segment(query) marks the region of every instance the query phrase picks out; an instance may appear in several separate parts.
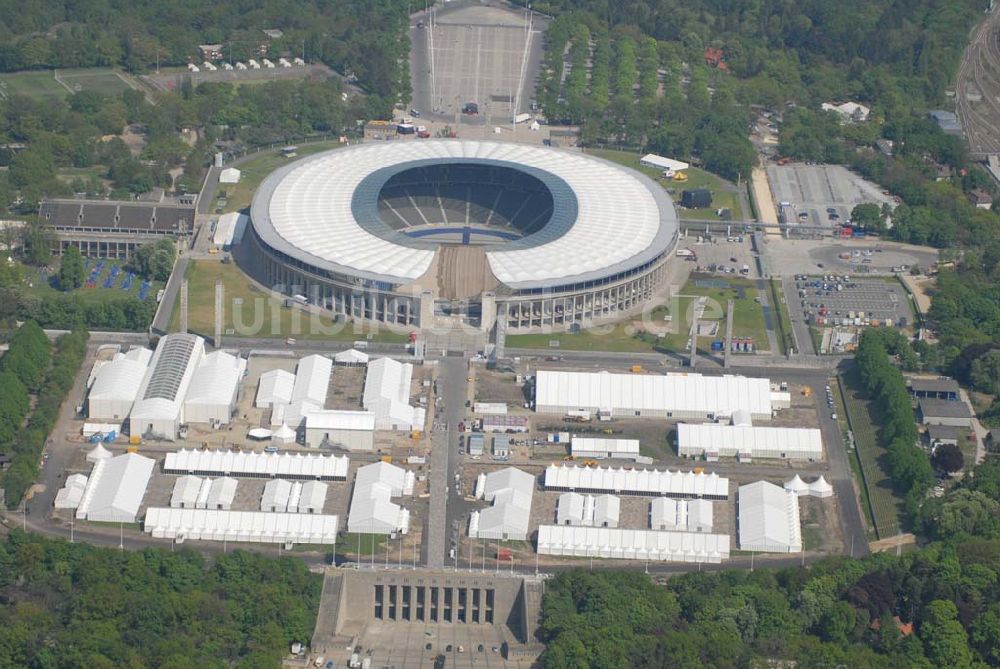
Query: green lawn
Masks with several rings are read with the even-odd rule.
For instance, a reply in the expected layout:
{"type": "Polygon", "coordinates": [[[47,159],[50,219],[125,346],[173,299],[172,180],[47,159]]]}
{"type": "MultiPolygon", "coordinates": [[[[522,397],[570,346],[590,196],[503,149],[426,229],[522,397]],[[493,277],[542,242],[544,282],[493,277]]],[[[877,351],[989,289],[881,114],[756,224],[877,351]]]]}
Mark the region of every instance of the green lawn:
{"type": "MultiPolygon", "coordinates": [[[[353,325],[348,323],[338,327],[328,316],[316,316],[297,307],[284,307],[284,298],[275,297],[262,291],[233,263],[224,263],[214,260],[194,260],[189,263],[186,272],[189,299],[188,326],[190,331],[205,335],[214,334],[215,283],[222,280],[224,288],[224,330],[242,336],[343,340],[366,339],[366,332],[355,332],[353,325]]],[[[408,340],[408,332],[391,332],[383,327],[373,334],[373,341],[401,343],[408,340]]],[[[176,299],[168,330],[177,331],[179,324],[179,299],[176,299]]]]}
{"type": "Polygon", "coordinates": [[[69,95],[69,91],[56,81],[51,70],[40,70],[0,74],[0,97],[7,98],[18,96],[26,96],[42,101],[60,98],[69,95]]]}
{"type": "Polygon", "coordinates": [[[660,170],[639,166],[640,154],[606,149],[587,149],[586,153],[638,170],[661,184],[671,195],[675,202],[679,204],[682,190],[705,188],[713,192],[713,205],[708,208],[679,210],[679,215],[684,218],[707,220],[720,220],[715,210],[728,207],[733,213],[733,219],[743,220],[747,217],[740,207],[740,200],[737,192],[729,188],[721,178],[707,171],[694,167],[684,171],[688,176],[686,183],[663,178],[660,170]]]}
{"type": "MultiPolygon", "coordinates": [[[[95,284],[91,287],[85,286],[71,292],[85,302],[101,302],[109,299],[128,295],[137,297],[142,283],[141,278],[137,277],[133,280],[131,288],[127,291],[122,289],[126,274],[123,261],[106,260],[104,268],[96,277],[95,284]],[[102,286],[116,265],[121,270],[114,280],[110,289],[102,286]]],[[[50,272],[36,268],[25,267],[25,293],[44,300],[65,294],[57,288],[55,279],[58,275],[58,258],[53,258],[54,265],[50,272]]],[[[153,282],[147,299],[154,299],[159,289],[163,287],[162,282],[153,282]]],[[[88,279],[96,261],[91,260],[84,271],[88,279]]]]}
{"type": "Polygon", "coordinates": [[[337,554],[342,556],[349,555],[356,557],[363,556],[370,556],[374,553],[376,561],[380,553],[384,555],[385,542],[387,539],[387,535],[373,534],[345,533],[339,536],[336,544],[337,554]]]}
{"type": "Polygon", "coordinates": [[[879,539],[893,536],[901,531],[900,512],[900,501],[895,494],[884,464],[887,453],[879,444],[877,436],[877,427],[879,416],[875,415],[876,409],[864,394],[855,369],[840,377],[840,385],[844,392],[844,401],[850,428],[854,436],[857,458],[863,479],[862,483],[867,490],[868,501],[876,534],[879,539]]]}
{"type": "Polygon", "coordinates": [[[768,283],[770,292],[769,301],[772,307],[773,321],[776,325],[776,337],[782,354],[787,354],[788,350],[794,347],[794,338],[788,310],[782,288],[781,279],[770,279],[768,283]]]}
{"type": "Polygon", "coordinates": [[[126,82],[122,80],[114,70],[107,68],[83,68],[79,69],[57,70],[58,78],[76,92],[87,90],[95,91],[110,97],[117,96],[130,88],[126,82]]]}
{"type": "Polygon", "coordinates": [[[271,172],[301,157],[332,149],[339,148],[343,145],[336,141],[325,141],[298,146],[296,158],[284,158],[279,152],[271,151],[264,152],[238,165],[241,175],[240,182],[236,184],[220,184],[216,194],[216,199],[211,210],[214,212],[221,208],[223,213],[241,211],[250,205],[253,195],[260,184],[271,172]],[[220,198],[225,191],[226,204],[220,207],[220,198]]]}
{"type": "Polygon", "coordinates": [[[638,315],[633,319],[615,324],[602,325],[579,332],[557,332],[549,334],[512,335],[507,337],[507,345],[512,348],[545,348],[575,350],[594,350],[616,352],[649,352],[659,350],[687,350],[694,299],[701,296],[710,298],[703,313],[705,320],[716,319],[720,322],[717,337],[699,337],[699,351],[710,352],[711,340],[724,338],[727,299],[735,298],[733,337],[752,337],[756,348],[767,350],[768,345],[762,307],[755,300],[757,292],[754,282],[741,278],[722,279],[707,275],[692,275],[692,280],[685,285],[677,296],[651,310],[645,319],[638,315]],[[552,341],[559,342],[557,347],[550,346],[552,341]]]}

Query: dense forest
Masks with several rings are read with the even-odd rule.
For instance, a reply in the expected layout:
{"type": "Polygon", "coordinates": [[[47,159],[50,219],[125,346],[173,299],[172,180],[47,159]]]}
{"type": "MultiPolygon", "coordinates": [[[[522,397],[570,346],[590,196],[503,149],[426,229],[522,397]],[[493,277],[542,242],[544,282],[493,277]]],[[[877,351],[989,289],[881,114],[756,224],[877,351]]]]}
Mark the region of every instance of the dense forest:
{"type": "Polygon", "coordinates": [[[301,560],[294,558],[272,559],[240,551],[216,557],[211,564],[193,550],[166,551],[158,549],[126,552],[46,539],[14,530],[0,545],[0,667],[63,669],[110,669],[114,667],[177,669],[237,667],[244,669],[274,669],[293,641],[308,642],[313,631],[322,578],[309,572],[301,560]]]}
{"type": "Polygon", "coordinates": [[[249,4],[228,0],[214,2],[143,0],[117,2],[110,0],[51,0],[28,3],[0,0],[0,71],[103,66],[121,66],[132,72],[145,72],[159,65],[181,65],[199,61],[199,44],[223,44],[225,57],[242,61],[255,55],[303,55],[311,61],[319,60],[344,73],[352,73],[370,93],[390,99],[409,97],[407,21],[408,3],[404,0],[285,1],[269,0],[249,4]],[[265,36],[264,30],[282,30],[280,37],[265,36]]]}
{"type": "Polygon", "coordinates": [[[767,662],[793,661],[799,669],[827,667],[932,669],[1000,666],[1000,464],[990,459],[944,498],[927,500],[920,512],[923,532],[934,542],[899,557],[887,552],[862,559],[831,558],[804,568],[692,573],[671,577],[664,588],[641,573],[583,572],[560,573],[546,588],[540,631],[547,646],[541,665],[547,669],[583,669],[605,667],[684,669],[765,666],[767,662]]]}

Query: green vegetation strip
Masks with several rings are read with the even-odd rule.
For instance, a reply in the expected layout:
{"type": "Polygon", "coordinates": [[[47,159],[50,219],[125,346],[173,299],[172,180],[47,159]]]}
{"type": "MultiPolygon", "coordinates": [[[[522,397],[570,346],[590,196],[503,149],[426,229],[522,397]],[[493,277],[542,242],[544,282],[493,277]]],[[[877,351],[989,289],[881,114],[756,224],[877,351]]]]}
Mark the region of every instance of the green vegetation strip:
{"type": "Polygon", "coordinates": [[[862,482],[867,493],[869,508],[873,520],[876,534],[880,539],[898,534],[900,530],[900,501],[893,493],[891,478],[881,463],[887,458],[887,451],[879,445],[875,421],[877,417],[872,414],[877,409],[863,397],[860,381],[854,369],[847,374],[838,378],[845,403],[849,424],[855,440],[855,450],[862,476],[862,482]]]}
{"type": "Polygon", "coordinates": [[[786,354],[794,348],[794,337],[787,307],[785,303],[780,279],[773,278],[768,281],[772,311],[773,321],[777,326],[777,340],[782,354],[786,354]]]}

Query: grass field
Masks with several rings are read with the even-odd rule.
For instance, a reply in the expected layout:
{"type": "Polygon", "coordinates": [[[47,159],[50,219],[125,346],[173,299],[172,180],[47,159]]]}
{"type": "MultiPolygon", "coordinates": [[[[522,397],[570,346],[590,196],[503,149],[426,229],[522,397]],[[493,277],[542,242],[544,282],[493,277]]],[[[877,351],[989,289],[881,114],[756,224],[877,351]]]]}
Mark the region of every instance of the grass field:
{"type": "Polygon", "coordinates": [[[557,348],[571,350],[596,350],[618,352],[649,352],[659,350],[683,351],[688,345],[693,301],[701,296],[710,298],[703,315],[707,318],[721,319],[717,338],[704,337],[699,339],[699,351],[709,352],[712,339],[724,338],[726,303],[729,298],[735,299],[733,337],[752,337],[757,348],[767,349],[767,339],[762,307],[755,301],[757,291],[752,281],[740,278],[722,279],[705,277],[694,278],[685,285],[676,299],[652,309],[646,323],[639,317],[623,322],[595,327],[581,332],[513,335],[507,337],[507,345],[512,348],[557,348]],[[550,346],[552,341],[559,342],[557,347],[550,346]],[[668,330],[662,337],[656,333],[668,330]]]}
{"type": "Polygon", "coordinates": [[[846,412],[856,447],[856,455],[867,493],[869,507],[877,538],[881,539],[896,535],[901,531],[900,512],[900,501],[894,492],[884,464],[887,453],[878,443],[877,434],[878,417],[875,413],[875,408],[864,394],[855,369],[840,377],[840,385],[843,390],[846,412]]]}
{"type": "MultiPolygon", "coordinates": [[[[128,290],[124,290],[123,286],[127,279],[127,274],[121,261],[106,261],[102,270],[98,273],[92,273],[96,261],[91,260],[85,267],[86,278],[94,278],[93,285],[86,285],[70,293],[87,302],[101,302],[109,299],[128,295],[138,298],[143,281],[138,276],[133,279],[128,290]],[[119,272],[112,281],[110,287],[105,288],[105,283],[112,273],[114,268],[118,268],[119,272]]],[[[44,300],[67,294],[58,289],[54,278],[58,276],[58,259],[53,259],[56,266],[49,272],[35,268],[26,268],[26,293],[44,300]]],[[[164,284],[152,281],[150,287],[145,292],[149,298],[154,298],[164,284]]]]}
{"type": "Polygon", "coordinates": [[[18,96],[25,96],[41,101],[60,99],[69,95],[69,91],[56,81],[51,70],[41,70],[0,74],[0,97],[7,98],[18,96]]]}
{"type": "MultiPolygon", "coordinates": [[[[325,339],[338,341],[364,339],[367,335],[363,332],[356,332],[350,322],[339,327],[326,315],[320,317],[296,307],[284,307],[284,300],[272,296],[262,291],[233,263],[223,263],[213,260],[196,260],[189,263],[186,274],[189,298],[188,327],[190,331],[205,335],[214,334],[215,283],[221,281],[224,287],[224,331],[241,336],[317,339],[325,339]]],[[[381,327],[372,337],[372,341],[402,343],[408,340],[408,332],[395,333],[381,327]]],[[[179,328],[179,299],[176,299],[168,330],[175,331],[179,328]]]]}
{"type": "Polygon", "coordinates": [[[769,298],[777,329],[775,334],[782,354],[787,354],[788,350],[794,347],[794,338],[788,310],[785,302],[780,279],[770,279],[768,282],[770,291],[769,298]]]}
{"type": "Polygon", "coordinates": [[[301,157],[344,146],[336,141],[328,141],[306,144],[298,147],[296,158],[284,158],[277,152],[262,152],[258,155],[238,165],[241,172],[240,182],[236,184],[220,184],[212,210],[214,212],[221,208],[221,213],[240,211],[248,207],[257,188],[266,176],[275,170],[301,157]],[[223,190],[226,194],[226,204],[220,207],[220,197],[223,190]]]}
{"type": "Polygon", "coordinates": [[[86,90],[95,91],[110,97],[119,95],[130,88],[126,82],[113,70],[106,68],[86,68],[78,69],[58,70],[55,76],[75,92],[86,90]]]}
{"type": "Polygon", "coordinates": [[[688,181],[682,182],[662,178],[660,170],[639,166],[640,155],[635,153],[604,149],[587,149],[587,153],[637,170],[657,181],[671,194],[674,201],[679,204],[682,190],[705,188],[713,192],[712,206],[708,208],[679,210],[679,217],[704,220],[720,220],[715,210],[728,207],[733,213],[733,218],[739,220],[745,219],[746,215],[741,209],[738,193],[727,188],[722,179],[712,173],[693,167],[685,171],[688,176],[688,181]]]}

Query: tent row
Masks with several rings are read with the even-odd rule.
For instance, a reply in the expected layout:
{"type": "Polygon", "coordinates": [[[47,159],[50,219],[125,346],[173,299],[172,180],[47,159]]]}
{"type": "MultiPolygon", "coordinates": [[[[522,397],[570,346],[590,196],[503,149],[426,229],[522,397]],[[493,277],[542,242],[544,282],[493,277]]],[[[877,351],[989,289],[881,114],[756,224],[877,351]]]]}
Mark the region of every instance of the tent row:
{"type": "Polygon", "coordinates": [[[717,424],[694,424],[682,423],[677,426],[678,432],[678,451],[681,456],[702,457],[714,461],[721,457],[738,457],[743,461],[760,458],[818,460],[822,458],[823,447],[820,430],[813,428],[766,427],[717,424]]]}
{"type": "Polygon", "coordinates": [[[639,416],[687,419],[714,419],[719,416],[731,416],[735,411],[745,410],[755,419],[769,420],[774,410],[786,407],[790,400],[786,394],[772,391],[769,379],[727,375],[718,377],[695,374],[618,374],[606,372],[575,372],[539,370],[536,377],[535,408],[540,413],[562,413],[579,410],[608,413],[615,416],[639,416]]]}
{"type": "Polygon", "coordinates": [[[315,514],[322,513],[328,490],[327,484],[317,481],[308,481],[304,483],[299,481],[292,482],[282,479],[274,479],[267,482],[262,495],[260,507],[260,511],[284,513],[302,513],[315,514]]]}
{"type": "Polygon", "coordinates": [[[156,538],[176,539],[181,542],[185,539],[265,543],[335,544],[338,526],[338,515],[282,513],[268,513],[253,511],[178,509],[152,507],[147,510],[143,530],[156,538]]]}
{"type": "Polygon", "coordinates": [[[170,504],[170,508],[191,508],[225,510],[229,510],[233,504],[238,484],[237,480],[230,477],[206,478],[190,475],[185,475],[177,479],[172,492],[170,504]]]}
{"type": "Polygon", "coordinates": [[[346,480],[350,460],[345,456],[327,456],[318,454],[241,452],[227,451],[205,451],[182,449],[167,454],[164,463],[164,472],[169,473],[264,478],[276,478],[330,480],[346,480]]]}
{"type": "Polygon", "coordinates": [[[580,467],[573,465],[549,465],[545,471],[544,485],[546,489],[585,492],[603,492],[624,494],[715,499],[727,499],[729,494],[729,479],[713,473],[680,472],[643,469],[630,469],[607,467],[580,467]]]}
{"type": "Polygon", "coordinates": [[[546,555],[607,558],[717,564],[730,557],[730,536],[721,534],[659,531],[639,529],[547,525],[540,525],[538,532],[538,553],[546,555]]]}

